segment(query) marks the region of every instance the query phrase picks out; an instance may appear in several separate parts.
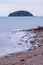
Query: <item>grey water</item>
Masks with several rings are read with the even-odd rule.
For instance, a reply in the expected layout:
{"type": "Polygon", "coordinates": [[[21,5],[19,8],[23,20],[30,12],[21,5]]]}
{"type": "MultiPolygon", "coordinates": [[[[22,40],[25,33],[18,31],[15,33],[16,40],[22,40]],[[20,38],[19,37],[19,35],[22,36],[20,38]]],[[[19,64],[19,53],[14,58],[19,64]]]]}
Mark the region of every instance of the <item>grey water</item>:
{"type": "Polygon", "coordinates": [[[0,17],[0,32],[7,32],[12,30],[13,29],[28,29],[36,27],[39,25],[41,26],[42,25],[43,27],[43,17],[0,17]]]}
{"type": "MultiPolygon", "coordinates": [[[[0,17],[0,37],[1,37],[1,35],[3,36],[3,34],[1,34],[1,33],[6,33],[6,32],[12,31],[13,29],[16,30],[16,29],[30,29],[30,28],[34,28],[37,27],[39,25],[39,26],[43,26],[43,17],[0,17]]],[[[0,56],[4,55],[13,51],[14,52],[14,48],[12,47],[13,44],[12,43],[10,44],[11,45],[11,47],[9,47],[9,43],[7,43],[8,42],[7,39],[5,40],[5,38],[2,38],[2,39],[0,38],[0,56]],[[7,42],[6,41],[7,41],[7,42]],[[5,43],[4,42],[5,42],[5,43]],[[7,46],[7,47],[6,47],[7,46]],[[4,50],[3,50],[4,49],[4,50]]]]}

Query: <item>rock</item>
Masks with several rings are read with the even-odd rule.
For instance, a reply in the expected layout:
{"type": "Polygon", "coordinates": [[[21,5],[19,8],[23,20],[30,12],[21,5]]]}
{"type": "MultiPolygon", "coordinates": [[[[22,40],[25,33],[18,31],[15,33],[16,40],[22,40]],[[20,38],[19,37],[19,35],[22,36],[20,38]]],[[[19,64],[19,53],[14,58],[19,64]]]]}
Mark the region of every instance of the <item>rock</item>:
{"type": "Polygon", "coordinates": [[[32,45],[36,43],[34,42],[36,41],[32,40],[30,42],[32,45]]]}
{"type": "Polygon", "coordinates": [[[23,43],[18,43],[18,45],[21,45],[23,43]]]}

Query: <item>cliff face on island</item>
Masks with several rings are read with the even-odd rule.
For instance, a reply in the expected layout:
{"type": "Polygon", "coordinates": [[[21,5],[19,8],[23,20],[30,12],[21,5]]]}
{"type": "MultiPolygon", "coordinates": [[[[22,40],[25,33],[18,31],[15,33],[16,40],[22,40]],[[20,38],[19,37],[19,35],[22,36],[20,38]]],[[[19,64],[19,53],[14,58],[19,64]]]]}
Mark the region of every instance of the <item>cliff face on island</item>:
{"type": "Polygon", "coordinates": [[[22,11],[16,11],[11,13],[10,12],[8,16],[33,16],[30,12],[21,10],[22,11]]]}

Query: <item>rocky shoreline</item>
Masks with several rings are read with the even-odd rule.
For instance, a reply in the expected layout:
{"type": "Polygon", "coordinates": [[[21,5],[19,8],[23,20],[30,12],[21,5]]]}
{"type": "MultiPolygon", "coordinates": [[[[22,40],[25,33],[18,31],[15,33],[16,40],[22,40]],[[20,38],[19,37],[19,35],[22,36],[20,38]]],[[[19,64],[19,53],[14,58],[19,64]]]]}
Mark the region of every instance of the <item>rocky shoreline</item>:
{"type": "MultiPolygon", "coordinates": [[[[0,65],[43,65],[43,26],[39,26],[35,29],[31,29],[30,31],[35,33],[37,35],[34,36],[35,40],[37,39],[37,41],[32,40],[32,38],[30,42],[30,43],[34,45],[35,42],[36,44],[38,41],[38,47],[37,48],[34,46],[34,49],[29,49],[23,52],[12,53],[1,58],[0,59],[0,65]]],[[[22,31],[27,31],[27,35],[29,31],[30,30],[24,30],[22,31]]],[[[21,45],[20,43],[19,45],[21,45]]],[[[27,41],[26,40],[26,42],[27,42],[27,41]]],[[[33,48],[33,47],[32,46],[32,48],[33,48]]]]}

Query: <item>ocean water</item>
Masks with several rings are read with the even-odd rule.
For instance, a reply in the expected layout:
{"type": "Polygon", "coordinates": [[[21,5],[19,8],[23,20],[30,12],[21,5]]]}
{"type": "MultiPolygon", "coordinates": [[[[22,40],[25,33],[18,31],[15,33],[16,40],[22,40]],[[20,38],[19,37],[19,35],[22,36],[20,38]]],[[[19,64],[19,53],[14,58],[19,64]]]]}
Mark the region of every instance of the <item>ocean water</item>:
{"type": "MultiPolygon", "coordinates": [[[[25,32],[16,32],[18,31],[14,32],[16,30],[23,29],[28,29],[37,27],[38,25],[43,26],[43,17],[0,17],[0,56],[1,56],[11,53],[17,52],[28,49],[29,48],[31,47],[30,42],[28,40],[29,47],[27,48],[27,44],[26,46],[25,42],[27,39],[28,38],[30,37],[28,36],[32,37],[30,36],[35,34],[32,34],[28,33],[30,34],[26,37],[24,36],[28,34],[25,32]],[[17,44],[22,43],[22,45],[20,46],[17,44]],[[20,40],[24,40],[24,42],[20,42],[20,40]],[[13,29],[14,31],[12,31],[13,29]],[[24,37],[24,38],[23,39],[23,37],[24,37]]],[[[38,43],[38,42],[37,41],[37,43],[38,43]]],[[[36,46],[37,46],[37,45],[36,44],[36,46]]]]}
{"type": "Polygon", "coordinates": [[[0,17],[0,32],[7,32],[12,30],[13,29],[28,29],[36,27],[39,25],[41,25],[39,26],[43,25],[43,17],[0,17]]]}

